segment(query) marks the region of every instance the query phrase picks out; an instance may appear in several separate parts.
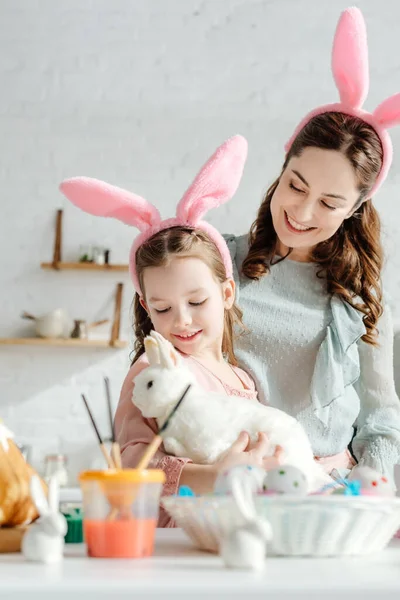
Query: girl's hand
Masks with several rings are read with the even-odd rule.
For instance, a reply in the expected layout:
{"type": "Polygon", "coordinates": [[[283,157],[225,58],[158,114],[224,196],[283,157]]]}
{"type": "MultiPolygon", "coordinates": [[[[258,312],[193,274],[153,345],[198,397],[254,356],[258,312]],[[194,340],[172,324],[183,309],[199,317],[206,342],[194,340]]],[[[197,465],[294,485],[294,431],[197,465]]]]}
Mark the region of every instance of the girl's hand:
{"type": "Polygon", "coordinates": [[[218,460],[214,466],[218,473],[240,464],[260,466],[267,470],[277,467],[282,463],[283,457],[283,450],[280,446],[276,446],[275,452],[273,456],[267,456],[270,444],[267,435],[261,431],[258,435],[258,439],[255,443],[251,443],[247,432],[242,432],[233,444],[218,460]]]}

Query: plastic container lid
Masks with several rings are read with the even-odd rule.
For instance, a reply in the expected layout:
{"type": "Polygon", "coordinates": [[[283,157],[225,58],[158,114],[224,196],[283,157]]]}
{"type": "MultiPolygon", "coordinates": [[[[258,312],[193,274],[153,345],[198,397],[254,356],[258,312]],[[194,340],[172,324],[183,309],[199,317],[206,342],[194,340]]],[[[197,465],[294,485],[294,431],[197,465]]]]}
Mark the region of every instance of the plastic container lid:
{"type": "Polygon", "coordinates": [[[164,483],[166,479],[165,473],[161,470],[157,469],[142,470],[140,471],[136,469],[109,469],[97,471],[93,470],[80,473],[79,478],[80,482],[95,481],[100,481],[104,483],[164,483]]]}

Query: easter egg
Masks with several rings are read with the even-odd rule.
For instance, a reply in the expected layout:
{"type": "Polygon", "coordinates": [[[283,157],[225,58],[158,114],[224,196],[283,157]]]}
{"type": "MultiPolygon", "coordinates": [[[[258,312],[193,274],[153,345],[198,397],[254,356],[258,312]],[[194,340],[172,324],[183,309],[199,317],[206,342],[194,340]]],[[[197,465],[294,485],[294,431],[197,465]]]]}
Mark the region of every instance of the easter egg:
{"type": "Polygon", "coordinates": [[[227,495],[231,494],[232,488],[232,482],[236,479],[238,479],[248,487],[253,494],[262,491],[265,474],[265,470],[261,467],[250,465],[237,465],[225,471],[224,471],[217,476],[214,486],[214,494],[221,495],[227,495]]]}
{"type": "Polygon", "coordinates": [[[307,480],[303,472],[296,467],[289,465],[282,465],[267,472],[266,477],[265,475],[263,488],[266,493],[289,494],[305,496],[308,489],[307,480]]]}
{"type": "Polygon", "coordinates": [[[349,475],[348,480],[353,481],[359,481],[361,488],[361,495],[385,496],[390,497],[395,495],[394,488],[389,479],[370,467],[364,466],[356,466],[349,475]]]}

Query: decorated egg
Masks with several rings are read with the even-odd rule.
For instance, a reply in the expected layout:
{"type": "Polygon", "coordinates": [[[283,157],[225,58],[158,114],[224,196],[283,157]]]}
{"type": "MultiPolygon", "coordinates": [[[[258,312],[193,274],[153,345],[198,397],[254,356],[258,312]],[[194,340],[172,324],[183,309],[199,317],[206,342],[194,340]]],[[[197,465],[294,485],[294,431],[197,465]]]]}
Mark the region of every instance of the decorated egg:
{"type": "Polygon", "coordinates": [[[288,465],[282,465],[267,472],[264,481],[263,488],[266,493],[268,493],[302,495],[303,496],[307,494],[308,486],[306,477],[301,470],[294,466],[288,465]]]}
{"type": "Polygon", "coordinates": [[[245,485],[249,487],[252,493],[262,492],[265,475],[265,470],[261,467],[250,465],[237,465],[225,471],[224,471],[217,476],[214,487],[214,493],[218,495],[224,495],[231,494],[233,480],[239,478],[245,485]]]}
{"type": "Polygon", "coordinates": [[[395,494],[394,488],[389,479],[370,467],[364,466],[355,466],[348,478],[351,481],[359,481],[361,488],[361,495],[388,496],[394,496],[395,494]]]}

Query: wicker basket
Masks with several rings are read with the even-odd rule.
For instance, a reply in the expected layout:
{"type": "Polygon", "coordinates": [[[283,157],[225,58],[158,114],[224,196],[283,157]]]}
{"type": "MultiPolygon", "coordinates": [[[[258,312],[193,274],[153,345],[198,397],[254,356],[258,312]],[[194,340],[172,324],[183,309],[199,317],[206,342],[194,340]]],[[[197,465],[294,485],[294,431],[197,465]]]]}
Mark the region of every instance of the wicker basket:
{"type": "MultiPolygon", "coordinates": [[[[355,496],[309,496],[304,498],[284,496],[258,496],[255,501],[258,514],[269,520],[273,530],[273,538],[268,549],[269,554],[288,556],[359,556],[381,551],[388,543],[400,526],[400,498],[356,497],[355,496]]],[[[162,504],[179,527],[183,528],[197,547],[212,552],[218,552],[220,538],[223,533],[241,524],[242,519],[231,498],[227,496],[180,497],[176,496],[162,497],[162,504]]]]}

